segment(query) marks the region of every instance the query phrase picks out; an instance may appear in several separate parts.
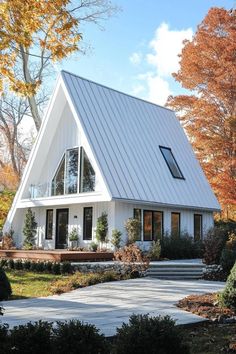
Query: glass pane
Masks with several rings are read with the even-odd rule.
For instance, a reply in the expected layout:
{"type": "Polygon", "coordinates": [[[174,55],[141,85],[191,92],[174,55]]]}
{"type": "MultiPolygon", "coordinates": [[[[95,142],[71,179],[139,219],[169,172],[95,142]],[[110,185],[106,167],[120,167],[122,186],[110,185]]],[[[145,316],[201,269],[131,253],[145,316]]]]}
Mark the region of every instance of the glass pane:
{"type": "Polygon", "coordinates": [[[180,235],[180,214],[178,213],[172,213],[171,216],[171,232],[172,236],[177,237],[181,236],[180,235]]]}
{"type": "Polygon", "coordinates": [[[183,176],[176,162],[172,153],[171,149],[163,147],[160,147],[162,153],[169,168],[172,174],[175,178],[183,178],[183,176]]]}
{"type": "Polygon", "coordinates": [[[52,181],[52,195],[60,195],[64,194],[64,183],[65,159],[65,155],[64,155],[62,160],[56,173],[52,181]]]}
{"type": "Polygon", "coordinates": [[[45,238],[48,239],[52,239],[53,225],[53,210],[47,210],[46,215],[46,233],[45,238]]]}
{"type": "Polygon", "coordinates": [[[134,218],[140,221],[140,230],[139,235],[137,239],[137,241],[140,241],[141,239],[141,228],[142,230],[141,221],[141,209],[136,209],[135,207],[134,212],[134,218]]]}
{"type": "Polygon", "coordinates": [[[202,215],[198,214],[195,214],[194,217],[194,240],[197,241],[201,240],[202,234],[202,215]]]}
{"type": "Polygon", "coordinates": [[[59,209],[61,210],[57,210],[57,225],[56,244],[56,248],[61,249],[66,248],[67,244],[68,228],[68,209],[59,209]]]}
{"type": "Polygon", "coordinates": [[[143,224],[144,232],[144,241],[151,241],[152,239],[152,212],[150,211],[144,211],[144,226],[143,224]]]}
{"type": "Polygon", "coordinates": [[[86,240],[91,240],[92,238],[92,207],[88,207],[90,208],[84,208],[84,217],[83,234],[83,239],[86,240]]]}
{"type": "Polygon", "coordinates": [[[78,148],[74,149],[72,149],[67,151],[66,166],[66,194],[70,194],[77,193],[78,173],[78,148]]]}
{"type": "Polygon", "coordinates": [[[154,211],[153,214],[153,238],[155,241],[159,239],[161,239],[162,235],[162,212],[158,212],[154,211]]]}
{"type": "Polygon", "coordinates": [[[81,146],[81,162],[80,181],[80,192],[90,192],[95,190],[95,172],[83,148],[81,146]]]}

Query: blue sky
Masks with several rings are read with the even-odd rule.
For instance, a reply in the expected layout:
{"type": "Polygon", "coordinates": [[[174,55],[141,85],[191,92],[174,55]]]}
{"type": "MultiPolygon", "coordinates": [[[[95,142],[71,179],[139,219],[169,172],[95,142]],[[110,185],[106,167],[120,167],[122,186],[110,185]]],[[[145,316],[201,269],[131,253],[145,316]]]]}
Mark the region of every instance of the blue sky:
{"type": "Polygon", "coordinates": [[[152,101],[163,105],[169,94],[177,94],[181,92],[180,84],[175,83],[171,76],[171,72],[175,71],[178,67],[178,53],[181,49],[181,43],[184,38],[190,39],[196,28],[208,12],[209,8],[214,6],[230,8],[235,5],[235,0],[174,0],[170,1],[156,0],[116,0],[112,1],[123,9],[120,13],[106,21],[104,31],[99,30],[97,26],[90,24],[83,28],[83,34],[84,42],[93,48],[84,56],[80,56],[76,59],[69,58],[60,65],[61,68],[114,88],[152,101]]]}

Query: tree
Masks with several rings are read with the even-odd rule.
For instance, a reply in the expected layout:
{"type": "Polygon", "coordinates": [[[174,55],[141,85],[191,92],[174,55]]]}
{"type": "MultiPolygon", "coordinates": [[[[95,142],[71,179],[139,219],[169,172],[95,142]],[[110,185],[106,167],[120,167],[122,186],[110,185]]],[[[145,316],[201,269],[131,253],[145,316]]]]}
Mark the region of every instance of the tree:
{"type": "Polygon", "coordinates": [[[35,243],[35,237],[37,230],[37,223],[35,219],[35,215],[32,211],[31,208],[28,208],[25,217],[23,231],[23,235],[25,236],[24,243],[23,245],[25,249],[32,249],[35,243]]]}
{"type": "Polygon", "coordinates": [[[99,25],[99,21],[105,19],[117,10],[112,6],[109,0],[49,0],[23,0],[3,0],[0,4],[0,86],[1,91],[7,87],[14,92],[27,98],[36,129],[39,130],[41,123],[41,117],[37,102],[40,87],[47,72],[53,63],[60,61],[75,52],[81,50],[79,44],[83,38],[80,32],[80,26],[86,22],[93,22],[99,25]]]}
{"type": "Polygon", "coordinates": [[[125,223],[125,227],[127,234],[128,237],[127,242],[129,244],[135,243],[139,238],[140,234],[141,226],[141,221],[135,218],[128,218],[125,223]]]}
{"type": "Polygon", "coordinates": [[[167,105],[178,112],[180,119],[190,138],[198,158],[222,206],[226,210],[235,209],[236,201],[236,89],[236,10],[228,10],[221,8],[211,8],[197,30],[191,41],[186,41],[180,57],[180,70],[172,75],[186,89],[191,91],[193,95],[182,95],[169,98],[167,105]]]}
{"type": "Polygon", "coordinates": [[[96,235],[96,237],[97,241],[102,243],[106,242],[107,235],[108,231],[108,226],[107,213],[103,212],[101,216],[97,218],[96,235]]]}
{"type": "MultiPolygon", "coordinates": [[[[10,284],[7,276],[4,270],[0,267],[0,301],[7,300],[9,300],[8,299],[12,293],[11,285],[10,284]]],[[[0,315],[1,313],[1,307],[0,309],[0,315]]]]}

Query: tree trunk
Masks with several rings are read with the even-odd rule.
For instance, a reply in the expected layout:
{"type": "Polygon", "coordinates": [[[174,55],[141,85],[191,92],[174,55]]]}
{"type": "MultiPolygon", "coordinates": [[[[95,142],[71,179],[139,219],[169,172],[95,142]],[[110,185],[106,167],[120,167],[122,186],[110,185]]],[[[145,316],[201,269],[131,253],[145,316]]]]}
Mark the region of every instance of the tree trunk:
{"type": "Polygon", "coordinates": [[[34,121],[35,126],[37,130],[38,131],[39,131],[41,124],[41,120],[38,109],[35,98],[35,96],[31,96],[27,98],[29,103],[31,113],[34,121]]]}

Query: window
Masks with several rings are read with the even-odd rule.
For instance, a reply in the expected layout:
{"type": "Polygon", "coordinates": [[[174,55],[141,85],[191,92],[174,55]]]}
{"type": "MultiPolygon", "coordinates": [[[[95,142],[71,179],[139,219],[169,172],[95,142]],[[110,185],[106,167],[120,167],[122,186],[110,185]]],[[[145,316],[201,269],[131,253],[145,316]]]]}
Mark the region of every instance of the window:
{"type": "Polygon", "coordinates": [[[171,173],[174,178],[183,179],[184,179],[184,177],[178,165],[170,148],[161,146],[159,146],[159,147],[167,165],[171,173]]]}
{"type": "Polygon", "coordinates": [[[144,223],[143,221],[144,229],[144,241],[149,241],[161,239],[163,232],[163,213],[159,211],[152,211],[144,210],[144,216],[143,214],[144,223]]]}
{"type": "Polygon", "coordinates": [[[66,155],[66,177],[65,190],[65,194],[70,194],[77,193],[78,173],[78,148],[74,149],[67,150],[66,155]]]}
{"type": "Polygon", "coordinates": [[[177,237],[181,236],[180,235],[180,213],[173,213],[175,212],[171,213],[171,232],[172,236],[177,237]]]}
{"type": "Polygon", "coordinates": [[[138,241],[142,240],[141,239],[141,228],[142,230],[141,221],[142,223],[141,214],[141,209],[139,209],[135,208],[134,211],[134,215],[133,217],[138,220],[140,221],[140,229],[139,236],[137,240],[138,241]]]}
{"type": "Polygon", "coordinates": [[[194,241],[198,241],[201,240],[202,236],[202,215],[200,214],[194,214],[194,241]]]}
{"type": "Polygon", "coordinates": [[[80,192],[90,192],[95,190],[95,172],[91,164],[83,147],[81,147],[80,152],[81,157],[80,158],[80,192]]]}
{"type": "MultiPolygon", "coordinates": [[[[52,181],[52,185],[51,192],[52,196],[56,195],[73,194],[78,193],[78,179],[79,157],[78,148],[74,148],[72,149],[68,149],[64,155],[52,181]]],[[[90,192],[95,190],[95,173],[93,168],[90,162],[84,149],[81,146],[80,151],[80,192],[90,192]]]]}
{"type": "Polygon", "coordinates": [[[84,210],[84,215],[83,232],[83,239],[86,240],[91,240],[92,238],[92,226],[93,208],[91,207],[85,207],[84,210]]]}
{"type": "Polygon", "coordinates": [[[53,211],[52,209],[48,209],[47,211],[46,209],[46,226],[45,239],[51,240],[53,237],[53,211]]]}

